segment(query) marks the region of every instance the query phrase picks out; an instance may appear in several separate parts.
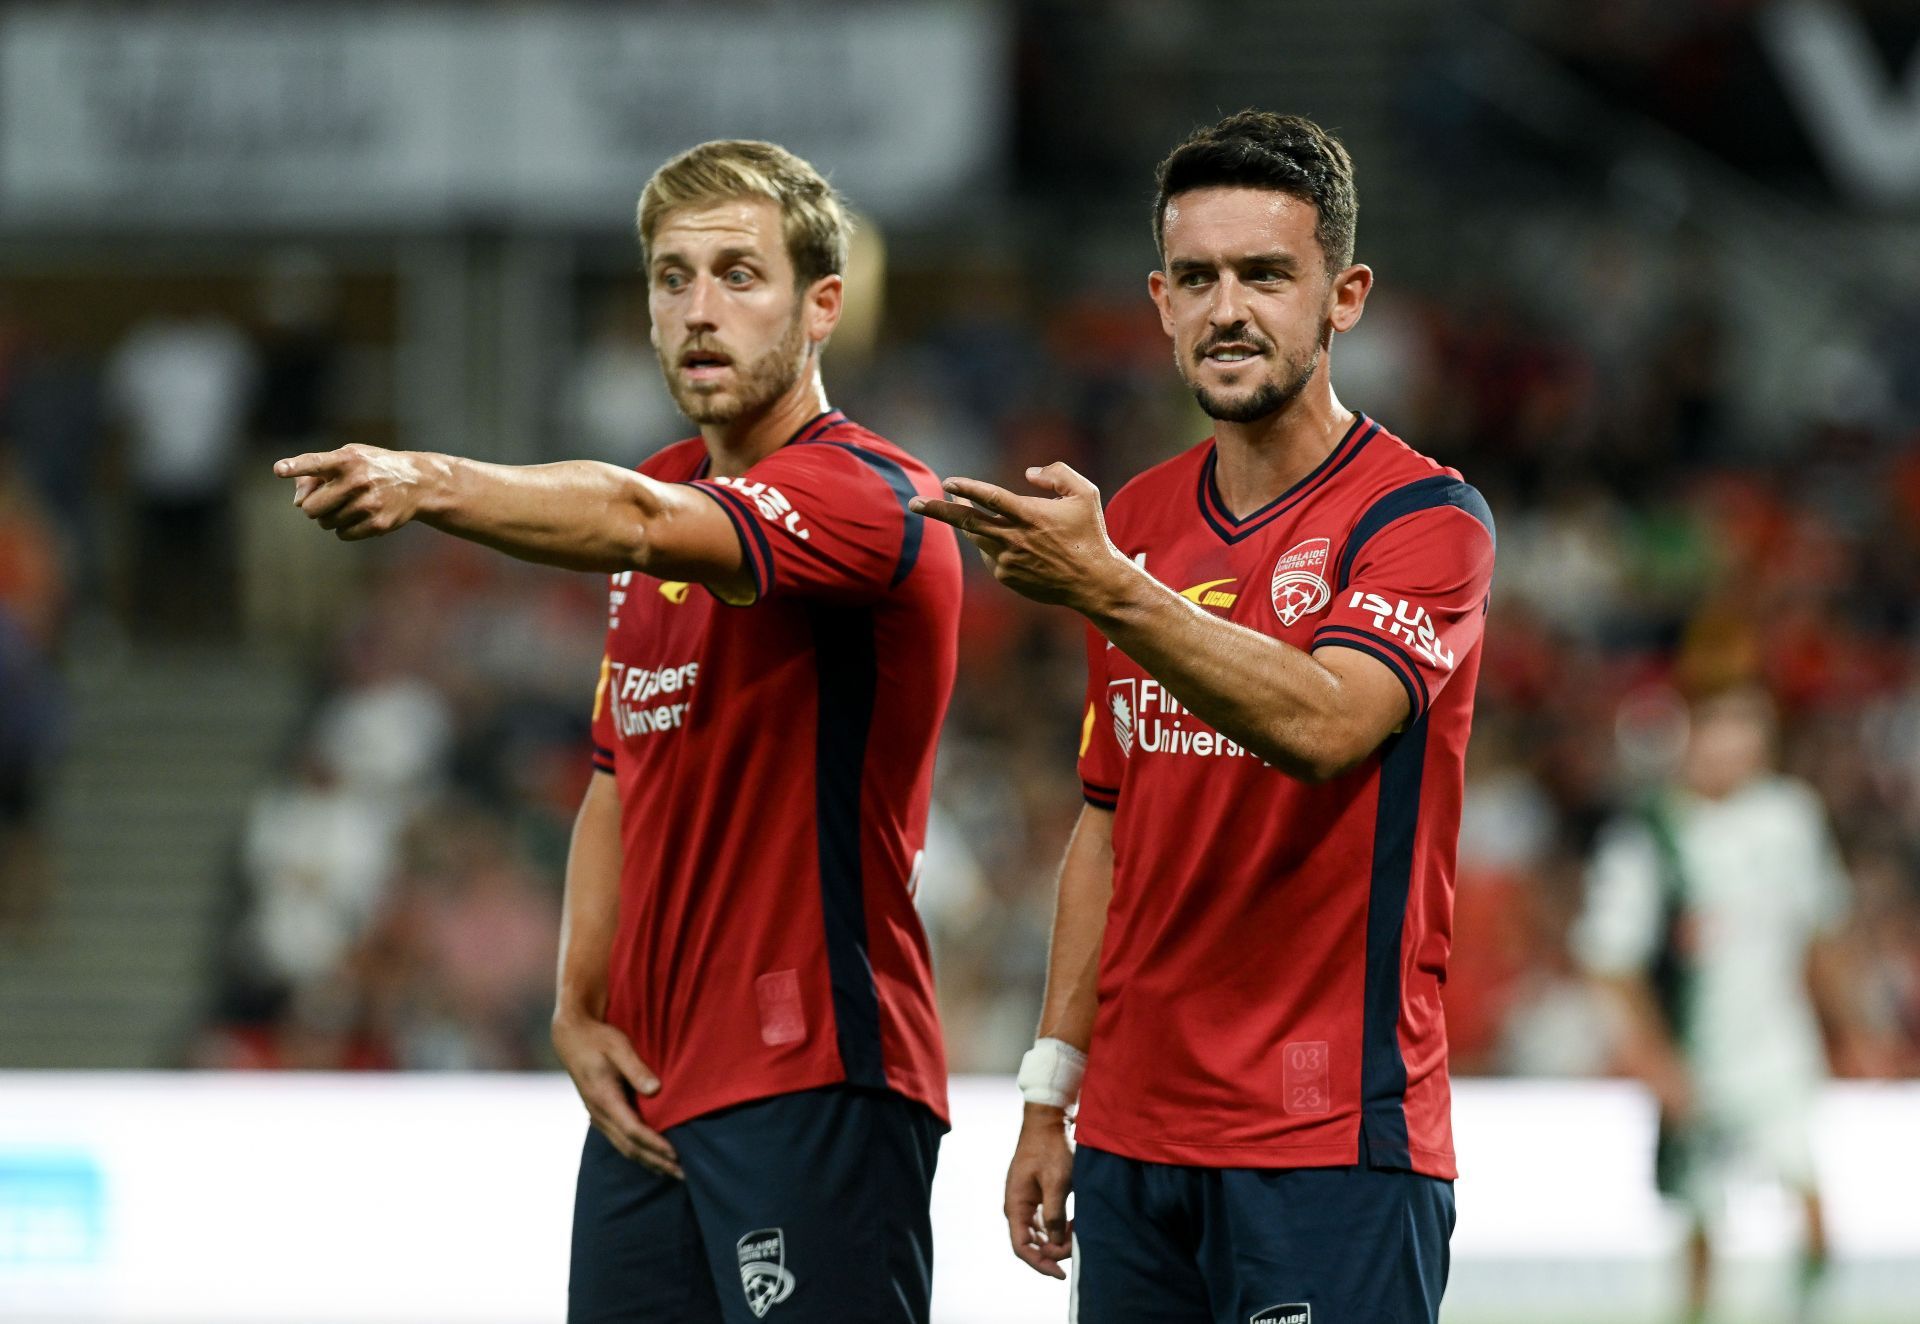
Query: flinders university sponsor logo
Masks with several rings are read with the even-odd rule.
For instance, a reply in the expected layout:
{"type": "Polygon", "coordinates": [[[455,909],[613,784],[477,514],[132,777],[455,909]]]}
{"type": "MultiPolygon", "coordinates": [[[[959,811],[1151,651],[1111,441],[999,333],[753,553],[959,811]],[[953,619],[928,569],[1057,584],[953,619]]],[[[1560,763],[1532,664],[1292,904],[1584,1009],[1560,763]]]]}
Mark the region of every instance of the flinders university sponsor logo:
{"type": "Polygon", "coordinates": [[[1297,1303],[1270,1306],[1250,1316],[1247,1324],[1311,1324],[1311,1309],[1309,1304],[1297,1303]]]}
{"type": "Polygon", "coordinates": [[[1443,670],[1452,670],[1456,656],[1439,638],[1432,619],[1426,610],[1402,599],[1390,601],[1376,594],[1356,590],[1349,601],[1349,608],[1359,608],[1373,614],[1373,628],[1383,634],[1401,639],[1424,661],[1443,670]]]}
{"type": "Polygon", "coordinates": [[[1331,549],[1329,538],[1306,539],[1287,551],[1276,562],[1271,583],[1271,593],[1274,609],[1283,624],[1290,627],[1326,606],[1331,597],[1331,587],[1323,576],[1331,549]]]}
{"type": "Polygon", "coordinates": [[[749,1308],[756,1318],[763,1318],[772,1307],[788,1299],[796,1286],[794,1275],[784,1266],[784,1230],[775,1228],[751,1232],[739,1239],[736,1245],[743,1290],[749,1308]]]}
{"type": "Polygon", "coordinates": [[[612,720],[617,732],[624,737],[641,736],[678,729],[684,723],[699,672],[699,663],[655,668],[638,667],[612,661],[606,691],[612,704],[612,720]]]}
{"type": "Polygon", "coordinates": [[[1150,677],[1109,682],[1108,701],[1115,737],[1124,755],[1131,757],[1137,748],[1141,753],[1164,753],[1210,757],[1256,757],[1194,716],[1150,677]]]}
{"type": "Polygon", "coordinates": [[[1109,691],[1109,705],[1112,715],[1114,736],[1124,755],[1130,756],[1133,750],[1135,726],[1136,703],[1135,682],[1131,681],[1110,682],[1109,691]]]}

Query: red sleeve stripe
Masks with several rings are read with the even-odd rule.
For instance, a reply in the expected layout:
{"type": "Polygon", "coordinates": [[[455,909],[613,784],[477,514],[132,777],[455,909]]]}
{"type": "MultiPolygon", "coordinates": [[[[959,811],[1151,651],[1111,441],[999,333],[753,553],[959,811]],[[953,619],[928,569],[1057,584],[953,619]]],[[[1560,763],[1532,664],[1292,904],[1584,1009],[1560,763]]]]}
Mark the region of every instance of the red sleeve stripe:
{"type": "Polygon", "coordinates": [[[1386,664],[1407,691],[1410,707],[1409,720],[1416,720],[1423,715],[1431,699],[1424,680],[1410,655],[1396,644],[1356,629],[1337,625],[1324,627],[1313,638],[1314,647],[1327,646],[1348,647],[1365,653],[1386,664]]]}
{"type": "Polygon", "coordinates": [[[608,772],[615,772],[615,757],[612,751],[605,749],[597,744],[593,746],[592,765],[598,770],[608,772]]]}
{"type": "Polygon", "coordinates": [[[1087,803],[1102,809],[1111,810],[1116,808],[1120,792],[1114,788],[1101,787],[1083,780],[1083,796],[1087,803]]]}
{"type": "Polygon", "coordinates": [[[772,553],[756,511],[736,494],[719,485],[704,480],[691,484],[712,496],[733,524],[742,547],[743,559],[754,583],[756,598],[764,597],[771,589],[774,577],[772,553]]]}

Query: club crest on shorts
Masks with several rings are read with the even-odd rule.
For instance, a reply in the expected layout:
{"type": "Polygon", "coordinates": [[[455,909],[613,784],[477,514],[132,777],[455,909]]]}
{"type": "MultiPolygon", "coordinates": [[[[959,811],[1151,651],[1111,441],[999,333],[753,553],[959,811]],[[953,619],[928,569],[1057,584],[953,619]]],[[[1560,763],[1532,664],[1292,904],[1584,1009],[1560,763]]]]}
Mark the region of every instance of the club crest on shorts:
{"type": "Polygon", "coordinates": [[[1272,602],[1279,619],[1289,627],[1327,605],[1331,596],[1331,588],[1324,575],[1330,552],[1330,540],[1322,537],[1302,541],[1286,552],[1276,562],[1271,583],[1272,602]]]}
{"type": "Polygon", "coordinates": [[[736,1247],[743,1289],[748,1307],[756,1318],[763,1318],[772,1307],[788,1299],[796,1286],[794,1276],[784,1265],[784,1238],[782,1229],[775,1228],[750,1232],[738,1240],[736,1247]]]}
{"type": "Polygon", "coordinates": [[[1249,1317],[1248,1324],[1311,1324],[1311,1311],[1310,1304],[1296,1303],[1273,1305],[1259,1311],[1249,1317]]]}

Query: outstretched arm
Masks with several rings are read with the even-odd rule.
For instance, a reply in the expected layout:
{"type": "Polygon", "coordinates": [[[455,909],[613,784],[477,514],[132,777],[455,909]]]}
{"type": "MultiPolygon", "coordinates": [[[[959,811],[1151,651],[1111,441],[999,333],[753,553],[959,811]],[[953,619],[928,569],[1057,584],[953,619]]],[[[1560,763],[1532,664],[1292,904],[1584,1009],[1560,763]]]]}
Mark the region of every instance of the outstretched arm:
{"type": "Polygon", "coordinates": [[[332,451],[283,459],[275,465],[276,476],[295,479],[295,503],[311,518],[346,541],[382,536],[413,520],[527,560],[569,569],[613,573],[634,569],[653,576],[707,584],[726,596],[752,595],[735,528],[713,498],[693,486],[661,482],[599,461],[572,461],[534,466],[496,465],[448,455],[352,445],[332,451]]]}
{"type": "Polygon", "coordinates": [[[1364,760],[1410,714],[1406,690],[1384,663],[1353,649],[1326,647],[1309,653],[1214,615],[1160,583],[1118,551],[1106,536],[1097,487],[1062,463],[1029,470],[1026,477],[1049,495],[1024,498],[972,479],[950,479],[945,490],[968,501],[915,501],[914,510],[955,525],[980,551],[1000,582],[1037,601],[1060,603],[1079,611],[1119,648],[1154,676],[1181,704],[1276,768],[1306,781],[1326,780],[1364,760]]]}

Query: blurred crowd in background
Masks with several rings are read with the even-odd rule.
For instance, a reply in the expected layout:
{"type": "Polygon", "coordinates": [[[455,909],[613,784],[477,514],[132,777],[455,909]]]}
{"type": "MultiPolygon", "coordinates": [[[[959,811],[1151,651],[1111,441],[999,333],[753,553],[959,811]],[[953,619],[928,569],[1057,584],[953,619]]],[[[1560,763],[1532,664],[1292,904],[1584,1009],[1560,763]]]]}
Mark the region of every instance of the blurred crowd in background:
{"type": "MultiPolygon", "coordinates": [[[[1609,1068],[1605,1025],[1566,953],[1586,853],[1599,826],[1635,790],[1636,712],[1655,712],[1668,688],[1760,678],[1785,714],[1783,766],[1821,789],[1848,854],[1856,891],[1849,954],[1862,1013],[1920,1069],[1920,453],[1920,368],[1895,326],[1832,387],[1825,418],[1790,437],[1749,438],[1730,429],[1717,353],[1726,331],[1707,282],[1673,301],[1643,252],[1616,242],[1593,256],[1585,317],[1560,320],[1516,290],[1480,284],[1468,295],[1382,286],[1360,330],[1335,343],[1335,375],[1345,400],[1464,472],[1487,493],[1499,520],[1501,560],[1475,725],[1447,1005],[1455,1061],[1463,1073],[1597,1073],[1609,1068]]],[[[586,720],[599,656],[602,582],[520,564],[420,530],[377,546],[338,546],[269,491],[282,536],[343,579],[323,649],[311,657],[315,700],[235,844],[232,925],[209,1023],[188,1052],[200,1064],[430,1068],[542,1066],[566,836],[588,774],[586,720]]],[[[258,327],[204,317],[142,324],[99,363],[35,352],[29,328],[10,326],[0,376],[7,442],[0,474],[0,658],[8,675],[0,728],[11,880],[30,847],[34,794],[60,748],[55,665],[65,624],[100,629],[76,595],[103,556],[74,485],[122,473],[144,630],[217,638],[235,629],[234,583],[233,500],[280,450],[328,444],[325,337],[301,337],[297,355],[258,327]],[[192,593],[160,568],[193,566],[192,593]]],[[[1053,869],[1079,806],[1072,765],[1084,684],[1076,622],[976,578],[969,584],[960,677],[942,749],[922,909],[933,937],[955,1067],[1006,1070],[1030,1039],[1044,966],[1053,869]]],[[[1133,472],[1206,436],[1206,424],[1180,392],[1146,300],[1118,291],[1041,301],[1009,277],[1006,300],[966,300],[828,373],[836,403],[952,472],[1009,480],[1027,464],[1065,459],[1112,491],[1133,472]]],[[[629,461],[680,434],[624,283],[612,284],[555,396],[549,451],[629,461]]]]}
{"type": "MultiPolygon", "coordinates": [[[[520,564],[420,529],[350,548],[305,525],[266,470],[277,455],[387,437],[356,420],[381,352],[350,332],[366,301],[312,253],[287,251],[258,273],[174,289],[101,345],[0,305],[0,913],[26,930],[48,885],[35,822],[62,751],[61,658],[81,640],[280,640],[310,675],[312,699],[233,845],[230,917],[199,1025],[178,1053],[193,1065],[399,1069],[545,1067],[562,870],[572,818],[589,775],[587,720],[601,647],[604,582],[520,564]]],[[[1661,720],[1673,693],[1744,679],[1764,683],[1783,716],[1782,769],[1811,781],[1826,801],[1854,883],[1844,958],[1873,1054],[1838,1053],[1838,1070],[1920,1074],[1920,290],[1876,290],[1854,337],[1795,364],[1804,409],[1789,422],[1756,425],[1729,351],[1739,332],[1720,253],[1680,228],[1653,237],[1626,219],[1544,229],[1538,218],[1477,236],[1455,270],[1385,271],[1362,325],[1332,351],[1338,394],[1482,489],[1499,521],[1499,562],[1475,722],[1445,1009],[1457,1073],[1598,1075],[1612,1069],[1606,1014],[1568,955],[1594,836],[1662,767],[1661,720]]],[[[917,260],[889,272],[878,332],[828,351],[825,376],[835,404],[950,473],[1010,482],[1027,465],[1064,459],[1111,492],[1135,472],[1205,438],[1208,426],[1179,388],[1138,271],[1061,278],[1040,241],[1027,250],[917,260]]],[[[959,679],[943,740],[921,904],[932,942],[954,1068],[1009,1071],[1032,1036],[1044,972],[1054,869],[1080,805],[1073,767],[1085,686],[1078,619],[999,591],[971,560],[959,679]]],[[[596,278],[548,392],[535,453],[631,462],[688,432],[661,387],[634,281],[596,278]]],[[[1658,101],[1659,63],[1570,20],[1546,35],[1658,101]]],[[[1368,257],[1367,163],[1362,161],[1360,250],[1368,257]]]]}

